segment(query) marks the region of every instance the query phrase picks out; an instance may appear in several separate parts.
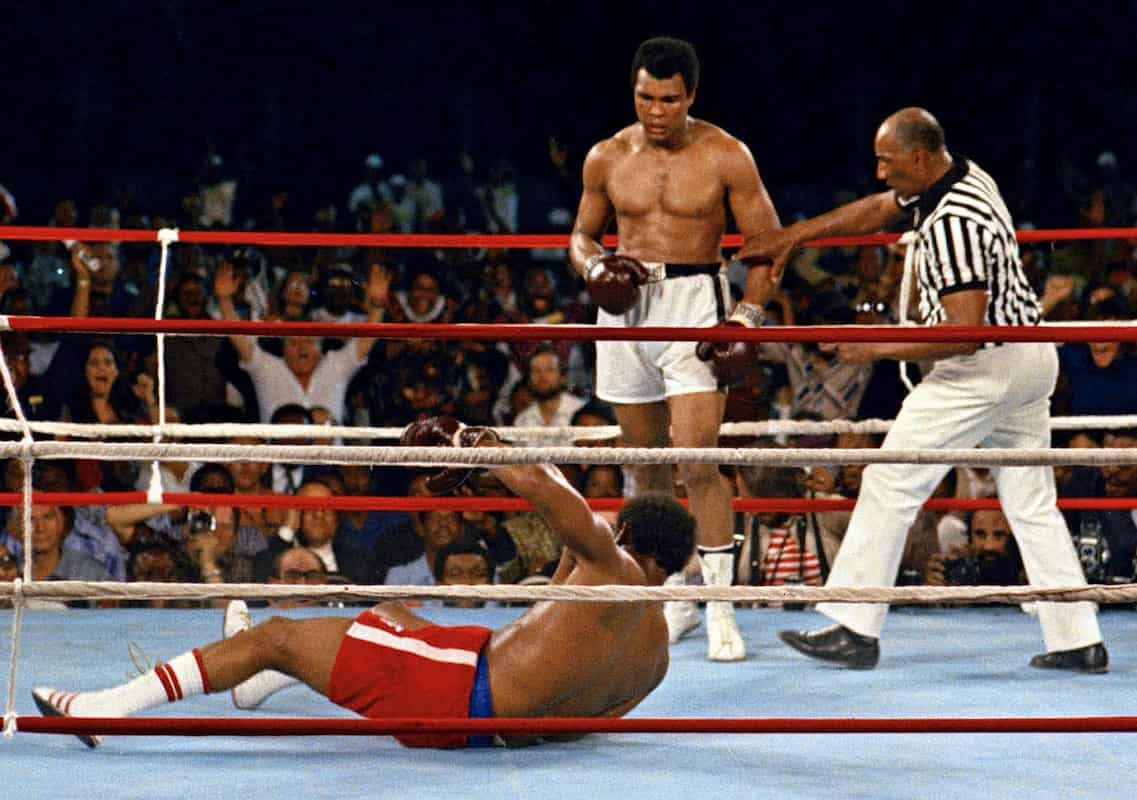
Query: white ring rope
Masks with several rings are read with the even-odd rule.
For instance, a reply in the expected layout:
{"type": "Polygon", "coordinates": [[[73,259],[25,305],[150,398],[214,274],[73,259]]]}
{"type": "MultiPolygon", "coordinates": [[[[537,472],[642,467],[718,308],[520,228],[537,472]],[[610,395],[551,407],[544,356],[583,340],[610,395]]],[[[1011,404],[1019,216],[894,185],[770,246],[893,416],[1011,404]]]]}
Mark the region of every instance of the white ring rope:
{"type": "MultiPolygon", "coordinates": [[[[354,440],[376,439],[397,440],[405,428],[393,427],[234,423],[168,423],[160,425],[104,424],[34,421],[27,423],[31,432],[45,435],[84,438],[145,438],[158,431],[166,438],[200,439],[245,437],[266,439],[303,438],[354,440]]],[[[776,420],[722,423],[720,436],[824,435],[841,433],[878,434],[888,433],[893,420],[870,419],[861,421],[843,420],[815,421],[776,420]]],[[[516,427],[494,427],[504,438],[516,440],[571,441],[611,439],[621,434],[619,426],[576,426],[516,427]]],[[[1051,429],[1056,431],[1095,430],[1112,430],[1137,428],[1137,415],[1094,415],[1086,416],[1052,417],[1051,429]]],[[[21,432],[25,429],[18,420],[0,418],[0,432],[21,432]]]]}
{"type": "MultiPolygon", "coordinates": [[[[156,321],[162,321],[166,294],[167,271],[170,245],[180,240],[178,229],[163,228],[158,231],[157,237],[160,244],[160,261],[158,271],[158,284],[154,317],[156,321]]],[[[166,419],[165,345],[165,334],[159,332],[156,337],[157,373],[156,388],[157,392],[158,416],[157,424],[153,426],[153,441],[158,444],[162,441],[166,419]]],[[[158,502],[163,495],[160,463],[156,460],[151,463],[151,474],[147,493],[149,502],[158,502]]]]}
{"type": "Polygon", "coordinates": [[[27,452],[34,458],[51,459],[85,458],[109,461],[171,460],[228,462],[239,461],[303,464],[359,464],[401,466],[466,466],[475,467],[544,464],[713,464],[803,466],[891,463],[984,466],[1041,466],[1064,465],[1095,466],[1137,463],[1137,448],[944,449],[680,448],[550,447],[458,448],[295,445],[235,445],[229,444],[54,442],[47,441],[31,443],[0,443],[0,457],[15,457],[27,452]]]}
{"type": "Polygon", "coordinates": [[[1048,587],[1024,586],[978,586],[956,587],[905,586],[882,587],[762,586],[653,586],[605,585],[591,586],[570,584],[526,585],[513,584],[426,586],[245,584],[124,583],[116,582],[52,581],[25,584],[18,589],[14,582],[0,582],[0,598],[21,592],[24,598],[67,600],[184,599],[203,600],[238,598],[281,599],[316,599],[330,601],[377,601],[397,599],[472,599],[507,602],[560,601],[627,602],[693,600],[782,603],[786,602],[911,603],[926,604],[980,602],[1016,604],[1028,601],[1121,603],[1137,601],[1137,584],[1048,587]]]}
{"type": "Polygon", "coordinates": [[[3,725],[3,736],[11,741],[16,731],[16,718],[15,701],[18,670],[19,644],[23,613],[25,602],[24,598],[26,583],[18,577],[13,581],[0,584],[0,596],[11,596],[14,610],[11,639],[11,652],[8,676],[7,692],[3,725]]]}

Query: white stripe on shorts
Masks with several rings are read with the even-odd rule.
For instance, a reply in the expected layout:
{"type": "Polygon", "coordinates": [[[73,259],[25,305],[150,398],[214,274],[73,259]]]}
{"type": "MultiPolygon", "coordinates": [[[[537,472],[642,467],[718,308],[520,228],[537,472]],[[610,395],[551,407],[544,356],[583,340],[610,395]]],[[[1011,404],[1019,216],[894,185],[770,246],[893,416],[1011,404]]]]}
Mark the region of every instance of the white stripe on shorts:
{"type": "Polygon", "coordinates": [[[471,651],[453,648],[439,648],[418,639],[397,636],[381,629],[361,624],[356,621],[345,635],[381,646],[413,654],[434,661],[476,667],[479,653],[471,651]]]}

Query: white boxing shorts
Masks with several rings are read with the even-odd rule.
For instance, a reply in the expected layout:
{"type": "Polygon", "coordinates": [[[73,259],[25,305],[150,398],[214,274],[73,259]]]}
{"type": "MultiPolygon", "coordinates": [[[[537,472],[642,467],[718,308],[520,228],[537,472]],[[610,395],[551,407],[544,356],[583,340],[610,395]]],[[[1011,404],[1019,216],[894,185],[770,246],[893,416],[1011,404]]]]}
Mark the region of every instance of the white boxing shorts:
{"type": "MultiPolygon", "coordinates": [[[[598,341],[596,396],[610,403],[627,404],[657,402],[672,396],[718,390],[718,384],[710,363],[699,360],[696,355],[697,341],[598,341]]],[[[708,266],[645,264],[658,278],[641,286],[639,302],[627,312],[618,315],[599,310],[596,325],[602,327],[633,327],[656,326],[683,327],[711,327],[724,319],[733,305],[725,272],[720,270],[712,274],[689,274],[678,277],[662,277],[676,272],[704,269],[708,266]]]]}

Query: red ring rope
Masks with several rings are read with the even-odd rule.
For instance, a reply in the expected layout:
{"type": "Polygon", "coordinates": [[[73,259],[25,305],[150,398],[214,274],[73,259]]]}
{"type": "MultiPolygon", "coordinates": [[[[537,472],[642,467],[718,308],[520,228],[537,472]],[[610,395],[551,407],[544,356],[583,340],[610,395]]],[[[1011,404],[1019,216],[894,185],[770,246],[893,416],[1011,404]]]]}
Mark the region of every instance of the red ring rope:
{"type": "MultiPolygon", "coordinates": [[[[503,235],[460,234],[453,235],[421,234],[339,234],[239,231],[210,231],[178,230],[178,242],[209,244],[246,244],[270,246],[347,246],[411,248],[567,248],[570,238],[565,234],[503,235]]],[[[108,229],[38,226],[0,226],[0,239],[21,240],[61,240],[128,242],[157,242],[158,231],[145,229],[108,229]]],[[[1137,238],[1137,228],[1096,228],[1088,229],[1017,230],[1018,241],[1026,243],[1053,241],[1137,238]]],[[[835,247],[888,244],[899,240],[898,234],[873,234],[860,236],[830,237],[804,243],[809,247],[835,247]]],[[[723,236],[723,246],[729,248],[741,246],[743,238],[736,234],[723,236]]],[[[603,238],[604,246],[615,247],[618,237],[610,235],[603,238]]]]}
{"type": "MultiPolygon", "coordinates": [[[[174,505],[207,507],[211,506],[300,509],[330,509],[344,511],[529,511],[534,509],[531,503],[520,498],[496,497],[421,497],[369,496],[303,497],[292,495],[259,494],[253,495],[171,492],[162,494],[162,502],[174,505]]],[[[846,511],[854,509],[856,500],[849,498],[733,498],[732,510],[742,512],[797,513],[846,511]]],[[[37,492],[32,495],[33,504],[49,506],[144,504],[148,502],[147,492],[37,492]]],[[[1137,510],[1137,497],[1070,497],[1057,499],[1057,507],[1062,510],[1137,510]]],[[[934,498],[925,502],[923,509],[934,511],[1001,509],[998,498],[934,498]]],[[[594,498],[585,500],[594,511],[618,511],[627,502],[622,498],[594,498]]],[[[22,505],[22,493],[0,492],[0,507],[22,505]]]]}
{"type": "Polygon", "coordinates": [[[316,337],[514,341],[709,341],[824,342],[1099,342],[1104,341],[1137,342],[1137,326],[1112,325],[1044,326],[963,326],[829,325],[744,328],[739,326],[694,328],[653,326],[608,328],[585,325],[393,323],[337,323],[229,320],[44,317],[36,316],[14,316],[5,318],[9,330],[32,332],[44,331],[78,333],[156,333],[223,336],[236,335],[276,336],[283,335],[316,337]]]}
{"type": "Polygon", "coordinates": [[[172,736],[383,735],[425,733],[446,733],[527,735],[600,733],[751,734],[758,733],[835,734],[934,733],[1078,733],[1137,732],[1137,716],[1082,717],[900,718],[543,718],[456,719],[220,718],[93,718],[31,717],[21,716],[16,718],[17,731],[30,733],[147,736],[172,736]]]}

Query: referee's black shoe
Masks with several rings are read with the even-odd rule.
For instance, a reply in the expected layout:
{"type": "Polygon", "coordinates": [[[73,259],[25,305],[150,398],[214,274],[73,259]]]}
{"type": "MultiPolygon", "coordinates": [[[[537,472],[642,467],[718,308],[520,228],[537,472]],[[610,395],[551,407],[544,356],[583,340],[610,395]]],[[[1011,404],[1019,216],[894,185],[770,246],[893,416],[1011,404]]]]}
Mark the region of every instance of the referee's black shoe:
{"type": "Polygon", "coordinates": [[[872,669],[878,664],[880,652],[878,639],[858,634],[842,625],[837,624],[815,631],[781,631],[778,636],[784,642],[805,655],[853,669],[872,669]]]}
{"type": "Polygon", "coordinates": [[[1100,643],[1070,650],[1050,652],[1033,657],[1029,663],[1031,667],[1042,669],[1056,669],[1095,674],[1100,674],[1108,672],[1108,654],[1104,644],[1100,643]]]}

